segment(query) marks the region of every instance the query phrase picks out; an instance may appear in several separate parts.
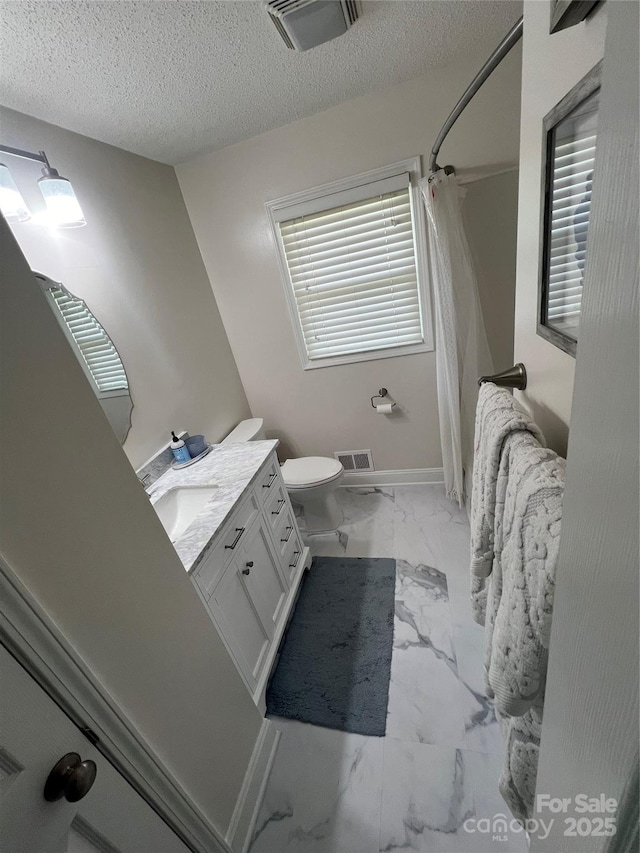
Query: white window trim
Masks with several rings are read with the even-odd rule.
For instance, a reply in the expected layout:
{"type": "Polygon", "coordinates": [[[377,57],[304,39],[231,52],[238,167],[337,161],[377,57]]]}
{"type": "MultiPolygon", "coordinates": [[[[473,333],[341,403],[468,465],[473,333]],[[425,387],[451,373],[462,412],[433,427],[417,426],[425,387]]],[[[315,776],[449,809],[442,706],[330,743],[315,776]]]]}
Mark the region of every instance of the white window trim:
{"type": "Polygon", "coordinates": [[[430,294],[428,284],[428,263],[425,214],[418,183],[422,176],[421,159],[417,156],[373,170],[269,201],[265,204],[275,241],[282,282],[299,355],[304,370],[316,369],[346,364],[434,351],[433,329],[430,294]],[[291,286],[285,252],[277,222],[284,218],[282,210],[340,192],[351,190],[360,186],[397,175],[408,171],[410,178],[410,194],[418,290],[424,337],[422,343],[311,360],[308,356],[293,290],[291,286]]]}

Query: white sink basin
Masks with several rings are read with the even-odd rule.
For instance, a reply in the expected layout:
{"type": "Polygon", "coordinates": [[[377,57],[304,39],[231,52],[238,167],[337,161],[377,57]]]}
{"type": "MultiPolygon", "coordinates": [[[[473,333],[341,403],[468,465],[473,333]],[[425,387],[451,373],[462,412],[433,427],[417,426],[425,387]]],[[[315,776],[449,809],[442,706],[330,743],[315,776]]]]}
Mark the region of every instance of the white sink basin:
{"type": "Polygon", "coordinates": [[[186,530],[216,492],[216,486],[208,486],[204,487],[194,486],[192,487],[176,487],[171,489],[158,500],[153,506],[164,528],[172,542],[176,541],[186,530]]]}

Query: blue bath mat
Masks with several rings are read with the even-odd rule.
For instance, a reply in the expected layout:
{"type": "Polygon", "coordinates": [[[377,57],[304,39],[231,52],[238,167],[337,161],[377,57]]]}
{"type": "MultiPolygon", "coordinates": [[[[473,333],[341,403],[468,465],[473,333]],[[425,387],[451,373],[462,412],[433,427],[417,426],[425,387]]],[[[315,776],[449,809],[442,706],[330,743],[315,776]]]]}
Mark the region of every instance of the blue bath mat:
{"type": "Polygon", "coordinates": [[[280,659],[267,692],[267,713],[329,728],[371,736],[385,736],[393,635],[395,576],[396,563],[394,559],[316,557],[303,583],[297,605],[282,645],[280,659]]]}

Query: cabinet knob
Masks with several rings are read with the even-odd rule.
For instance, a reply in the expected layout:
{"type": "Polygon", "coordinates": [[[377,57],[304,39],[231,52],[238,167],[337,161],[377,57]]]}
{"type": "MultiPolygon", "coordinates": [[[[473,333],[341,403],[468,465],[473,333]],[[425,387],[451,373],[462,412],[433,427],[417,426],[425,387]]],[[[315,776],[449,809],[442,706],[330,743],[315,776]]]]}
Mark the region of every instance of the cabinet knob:
{"type": "Polygon", "coordinates": [[[254,565],[253,561],[250,561],[245,564],[247,566],[242,571],[243,576],[244,575],[248,575],[250,574],[250,570],[253,566],[254,565]]]}

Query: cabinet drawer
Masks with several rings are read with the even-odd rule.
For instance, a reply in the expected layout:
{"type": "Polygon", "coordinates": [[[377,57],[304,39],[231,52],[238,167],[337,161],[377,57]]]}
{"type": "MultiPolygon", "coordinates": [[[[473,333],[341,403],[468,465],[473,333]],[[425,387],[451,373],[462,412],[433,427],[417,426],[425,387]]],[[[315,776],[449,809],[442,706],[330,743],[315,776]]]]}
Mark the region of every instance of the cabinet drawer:
{"type": "Polygon", "coordinates": [[[275,543],[281,554],[284,554],[288,547],[292,538],[297,534],[297,526],[291,510],[288,508],[281,513],[282,517],[274,533],[275,543]]]}
{"type": "Polygon", "coordinates": [[[276,481],[277,485],[272,488],[265,504],[265,513],[270,523],[272,529],[277,529],[288,508],[288,500],[286,491],[284,485],[276,481]]]}
{"type": "Polygon", "coordinates": [[[254,494],[250,494],[241,505],[239,509],[235,510],[233,514],[223,529],[219,544],[226,552],[232,552],[238,548],[244,533],[251,525],[259,512],[259,507],[254,494]]]}
{"type": "Polygon", "coordinates": [[[302,558],[303,546],[297,528],[294,531],[285,547],[283,565],[288,578],[291,579],[299,565],[302,558]]]}
{"type": "Polygon", "coordinates": [[[256,489],[257,496],[264,507],[273,494],[282,484],[282,480],[280,472],[280,466],[274,453],[269,459],[260,472],[257,480],[256,489]]]}
{"type": "Polygon", "coordinates": [[[259,509],[255,496],[251,493],[233,513],[231,517],[222,528],[222,532],[218,535],[216,544],[199,567],[195,571],[194,578],[206,600],[208,600],[220,575],[230,560],[242,545],[244,535],[258,515],[259,509]]]}

